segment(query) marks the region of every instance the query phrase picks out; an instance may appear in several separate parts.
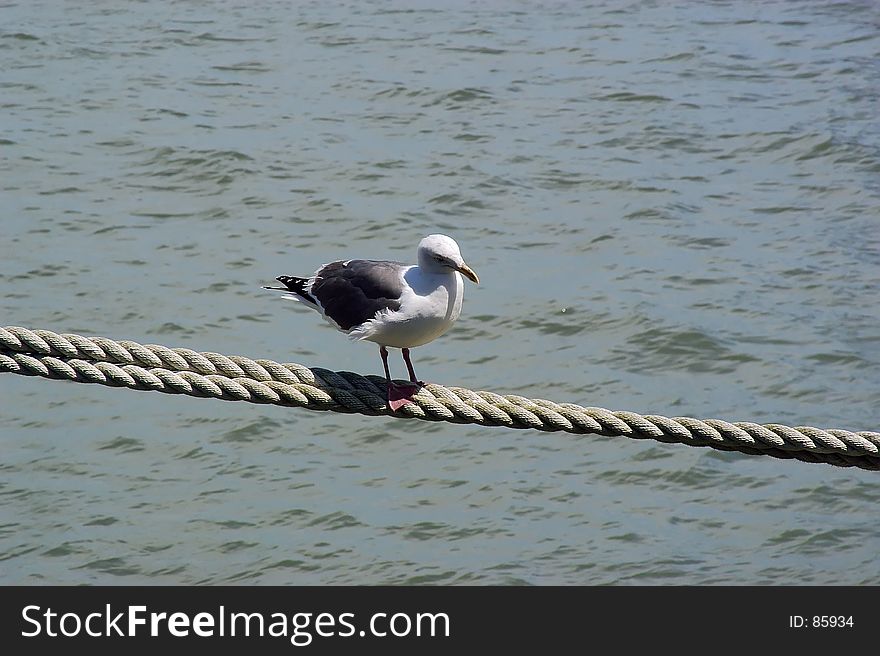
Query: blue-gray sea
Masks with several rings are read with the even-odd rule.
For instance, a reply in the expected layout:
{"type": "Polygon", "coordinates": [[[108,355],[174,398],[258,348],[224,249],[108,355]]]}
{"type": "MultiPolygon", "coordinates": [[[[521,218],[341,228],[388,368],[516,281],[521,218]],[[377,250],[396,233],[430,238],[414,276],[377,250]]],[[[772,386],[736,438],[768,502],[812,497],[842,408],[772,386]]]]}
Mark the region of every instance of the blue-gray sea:
{"type": "MultiPolygon", "coordinates": [[[[261,290],[279,274],[308,274],[328,260],[355,257],[413,260],[419,238],[434,231],[452,235],[482,280],[466,289],[462,318],[449,334],[413,353],[417,371],[427,381],[634,412],[862,430],[880,429],[880,8],[875,2],[598,2],[68,2],[5,1],[0,12],[0,323],[381,374],[376,345],[351,343],[311,312],[261,290]]],[[[880,584],[880,475],[867,471],[635,440],[365,417],[113,389],[6,374],[0,381],[0,584],[880,584]]],[[[392,372],[406,374],[396,351],[392,372]]]]}

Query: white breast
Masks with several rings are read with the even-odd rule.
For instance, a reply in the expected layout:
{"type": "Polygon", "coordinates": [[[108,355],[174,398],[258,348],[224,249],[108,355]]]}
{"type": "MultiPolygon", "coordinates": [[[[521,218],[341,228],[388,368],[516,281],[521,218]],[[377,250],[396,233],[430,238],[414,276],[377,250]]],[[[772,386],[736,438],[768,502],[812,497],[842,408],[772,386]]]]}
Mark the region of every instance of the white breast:
{"type": "Polygon", "coordinates": [[[429,343],[449,330],[461,313],[464,284],[461,275],[454,271],[437,274],[427,274],[414,267],[405,274],[407,286],[401,297],[400,310],[381,313],[361,329],[352,332],[352,338],[372,341],[386,346],[400,348],[412,348],[429,343]]]}

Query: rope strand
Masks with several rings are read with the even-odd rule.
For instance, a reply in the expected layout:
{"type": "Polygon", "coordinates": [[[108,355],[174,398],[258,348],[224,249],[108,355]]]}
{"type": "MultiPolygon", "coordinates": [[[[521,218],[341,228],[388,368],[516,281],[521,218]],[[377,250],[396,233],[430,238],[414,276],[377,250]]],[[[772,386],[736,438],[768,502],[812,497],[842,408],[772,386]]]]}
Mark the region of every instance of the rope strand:
{"type": "Polygon", "coordinates": [[[455,423],[645,439],[747,453],[872,470],[880,470],[880,433],[765,424],[639,414],[460,388],[429,384],[413,395],[413,402],[394,412],[387,407],[385,378],[297,365],[155,345],[8,326],[0,329],[0,372],[168,393],[375,416],[380,415],[455,423]]]}

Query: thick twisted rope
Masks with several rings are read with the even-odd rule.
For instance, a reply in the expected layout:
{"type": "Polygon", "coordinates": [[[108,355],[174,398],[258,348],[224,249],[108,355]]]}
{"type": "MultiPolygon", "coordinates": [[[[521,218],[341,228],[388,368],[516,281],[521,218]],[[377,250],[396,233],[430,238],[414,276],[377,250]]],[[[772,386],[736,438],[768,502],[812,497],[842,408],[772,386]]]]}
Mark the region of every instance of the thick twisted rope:
{"type": "Polygon", "coordinates": [[[10,373],[193,396],[300,407],[307,409],[519,428],[647,439],[814,462],[876,470],[880,469],[880,433],[789,426],[680,417],[672,418],[563,403],[429,384],[413,396],[413,402],[394,412],[387,406],[385,378],[242,357],[160,346],[10,326],[0,329],[0,373],[10,373]]]}

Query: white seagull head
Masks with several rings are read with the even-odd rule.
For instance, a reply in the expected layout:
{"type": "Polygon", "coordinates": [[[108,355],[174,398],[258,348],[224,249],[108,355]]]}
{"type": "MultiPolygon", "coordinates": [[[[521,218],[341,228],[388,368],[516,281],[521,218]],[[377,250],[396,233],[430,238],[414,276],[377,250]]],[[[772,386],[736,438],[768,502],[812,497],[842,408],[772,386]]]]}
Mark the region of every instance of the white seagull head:
{"type": "Polygon", "coordinates": [[[450,237],[440,234],[431,234],[422,239],[418,247],[418,264],[421,269],[431,272],[438,273],[451,269],[459,272],[473,282],[479,284],[479,279],[477,275],[464,261],[457,243],[450,237]]]}

